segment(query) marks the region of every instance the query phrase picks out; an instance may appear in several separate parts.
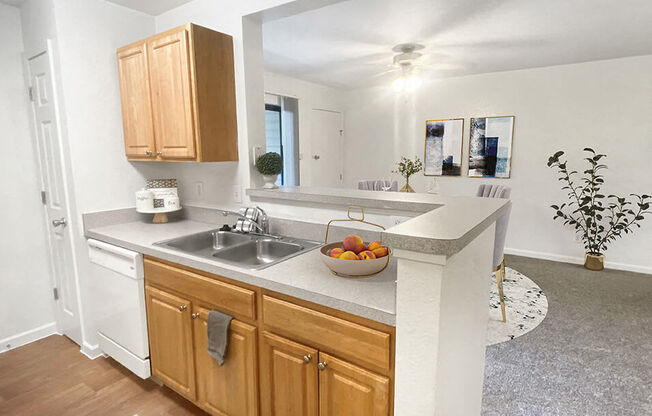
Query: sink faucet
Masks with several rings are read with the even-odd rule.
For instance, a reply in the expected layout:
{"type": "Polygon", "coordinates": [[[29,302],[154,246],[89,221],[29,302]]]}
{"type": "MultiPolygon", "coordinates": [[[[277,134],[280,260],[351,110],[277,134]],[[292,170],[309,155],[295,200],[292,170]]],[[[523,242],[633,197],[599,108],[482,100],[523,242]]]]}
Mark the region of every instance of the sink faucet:
{"type": "Polygon", "coordinates": [[[262,234],[269,235],[269,219],[265,211],[257,205],[254,209],[256,210],[255,220],[249,217],[238,212],[231,211],[227,210],[220,210],[225,217],[229,215],[235,215],[238,219],[243,221],[243,223],[250,224],[253,226],[262,234]]]}
{"type": "Polygon", "coordinates": [[[265,211],[257,205],[256,208],[259,212],[259,223],[263,233],[265,234],[269,234],[269,218],[265,211]]]}

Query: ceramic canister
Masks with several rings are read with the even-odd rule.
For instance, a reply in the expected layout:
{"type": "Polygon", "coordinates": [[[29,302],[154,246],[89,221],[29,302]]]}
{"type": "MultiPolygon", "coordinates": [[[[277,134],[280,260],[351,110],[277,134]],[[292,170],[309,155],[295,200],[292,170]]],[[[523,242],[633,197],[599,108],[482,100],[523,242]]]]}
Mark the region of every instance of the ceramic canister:
{"type": "Polygon", "coordinates": [[[154,194],[149,190],[143,188],[135,193],[136,199],[136,207],[137,211],[149,211],[153,210],[154,206],[154,194]]]}

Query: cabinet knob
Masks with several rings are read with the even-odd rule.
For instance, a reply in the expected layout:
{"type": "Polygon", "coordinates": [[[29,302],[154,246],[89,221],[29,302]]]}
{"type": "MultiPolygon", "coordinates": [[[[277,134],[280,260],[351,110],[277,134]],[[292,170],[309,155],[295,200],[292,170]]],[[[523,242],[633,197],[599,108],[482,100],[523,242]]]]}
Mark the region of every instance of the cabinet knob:
{"type": "Polygon", "coordinates": [[[163,155],[161,151],[157,151],[156,154],[156,156],[162,156],[163,155]]]}
{"type": "Polygon", "coordinates": [[[318,364],[318,368],[320,371],[324,371],[326,369],[327,365],[328,364],[324,361],[325,362],[319,362],[318,364]]]}
{"type": "Polygon", "coordinates": [[[178,310],[182,312],[186,310],[187,310],[187,305],[182,305],[178,307],[178,310]]]}
{"type": "Polygon", "coordinates": [[[304,363],[308,363],[310,362],[312,358],[311,354],[306,354],[308,355],[304,355],[303,358],[304,363]]]}
{"type": "Polygon", "coordinates": [[[199,317],[201,315],[198,313],[192,313],[191,316],[192,319],[195,319],[199,317]]]}
{"type": "Polygon", "coordinates": [[[152,156],[152,151],[148,149],[145,151],[145,154],[148,156],[152,156]]]}

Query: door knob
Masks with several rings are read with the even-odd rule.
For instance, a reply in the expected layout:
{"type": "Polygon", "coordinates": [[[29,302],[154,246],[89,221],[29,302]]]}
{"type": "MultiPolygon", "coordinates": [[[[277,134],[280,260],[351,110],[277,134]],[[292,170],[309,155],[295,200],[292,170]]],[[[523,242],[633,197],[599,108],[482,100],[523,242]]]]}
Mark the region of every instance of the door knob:
{"type": "Polygon", "coordinates": [[[306,354],[308,355],[304,355],[303,358],[304,363],[308,363],[310,362],[312,357],[311,354],[306,354]]]}
{"type": "Polygon", "coordinates": [[[193,318],[191,319],[195,319],[199,317],[201,315],[198,313],[192,313],[191,317],[193,318]]]}
{"type": "Polygon", "coordinates": [[[62,217],[63,218],[52,220],[52,225],[55,227],[61,226],[65,227],[67,224],[67,223],[66,219],[62,217]]]}
{"type": "Polygon", "coordinates": [[[326,369],[327,365],[328,364],[324,361],[325,362],[319,362],[318,364],[318,368],[320,371],[324,371],[326,369]]]}
{"type": "Polygon", "coordinates": [[[182,312],[186,310],[187,310],[187,305],[182,305],[178,307],[178,310],[182,312]]]}

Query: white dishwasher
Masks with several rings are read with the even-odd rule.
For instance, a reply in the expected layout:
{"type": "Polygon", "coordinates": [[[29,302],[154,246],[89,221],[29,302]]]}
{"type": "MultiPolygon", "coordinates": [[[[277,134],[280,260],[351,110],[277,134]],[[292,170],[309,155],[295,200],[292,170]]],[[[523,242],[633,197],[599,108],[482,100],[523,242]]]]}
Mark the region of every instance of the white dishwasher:
{"type": "Polygon", "coordinates": [[[102,351],[142,378],[147,378],[151,375],[146,317],[143,260],[142,254],[89,238],[88,243],[90,262],[101,267],[93,266],[93,285],[96,290],[94,309],[98,330],[99,344],[102,351]]]}

